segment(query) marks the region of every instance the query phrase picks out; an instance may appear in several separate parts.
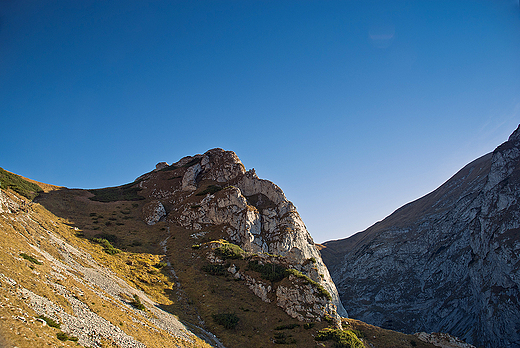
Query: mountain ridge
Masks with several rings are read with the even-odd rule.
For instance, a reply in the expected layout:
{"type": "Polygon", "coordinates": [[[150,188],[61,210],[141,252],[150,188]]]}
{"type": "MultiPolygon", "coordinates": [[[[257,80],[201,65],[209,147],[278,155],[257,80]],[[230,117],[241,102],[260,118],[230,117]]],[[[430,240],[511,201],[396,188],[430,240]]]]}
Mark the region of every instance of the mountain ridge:
{"type": "Polygon", "coordinates": [[[450,333],[476,345],[511,347],[520,345],[519,331],[514,327],[520,327],[520,308],[518,304],[518,248],[520,248],[518,203],[520,194],[520,125],[506,141],[492,152],[472,161],[434,191],[398,209],[386,218],[349,238],[322,243],[321,252],[340,293],[340,297],[353,317],[380,326],[405,332],[422,331],[437,331],[450,333]]]}

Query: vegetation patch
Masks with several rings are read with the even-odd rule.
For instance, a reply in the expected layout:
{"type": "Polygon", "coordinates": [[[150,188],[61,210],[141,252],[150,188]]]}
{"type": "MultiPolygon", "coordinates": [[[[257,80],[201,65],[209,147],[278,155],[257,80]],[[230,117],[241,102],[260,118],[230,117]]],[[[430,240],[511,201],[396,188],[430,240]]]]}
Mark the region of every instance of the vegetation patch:
{"type": "Polygon", "coordinates": [[[326,328],[319,331],[315,338],[318,341],[327,341],[331,340],[335,342],[334,347],[337,348],[364,348],[365,346],[361,341],[355,334],[355,333],[349,330],[344,330],[336,329],[326,328]]]}
{"type": "Polygon", "coordinates": [[[223,245],[216,249],[216,254],[225,260],[228,259],[243,259],[246,252],[241,248],[237,245],[230,243],[224,243],[223,245]]]}
{"type": "Polygon", "coordinates": [[[146,199],[137,193],[142,190],[137,186],[137,182],[133,182],[128,184],[116,187],[110,187],[101,189],[87,190],[95,196],[88,199],[95,201],[105,202],[124,201],[134,201],[146,199]]]}
{"type": "Polygon", "coordinates": [[[223,276],[228,274],[227,269],[224,265],[216,264],[207,264],[202,266],[201,270],[209,274],[217,276],[223,276]]]}
{"type": "Polygon", "coordinates": [[[305,323],[303,326],[304,329],[307,330],[312,329],[315,325],[315,323],[305,323]]]}
{"type": "Polygon", "coordinates": [[[301,327],[299,326],[301,325],[294,323],[290,324],[287,324],[278,326],[273,329],[275,330],[291,330],[297,327],[301,327]]]}
{"type": "Polygon", "coordinates": [[[41,187],[34,183],[28,181],[24,179],[20,176],[6,171],[2,168],[0,168],[0,188],[5,189],[9,188],[21,195],[31,200],[35,198],[39,193],[43,191],[41,187]]]}
{"type": "Polygon", "coordinates": [[[20,253],[20,256],[25,259],[31,262],[32,263],[39,265],[42,265],[43,263],[32,256],[29,255],[25,253],[20,253]]]}
{"type": "Polygon", "coordinates": [[[291,336],[293,335],[288,335],[284,333],[280,332],[276,332],[274,335],[274,340],[272,341],[276,344],[295,344],[296,342],[296,340],[291,336]]]}
{"type": "Polygon", "coordinates": [[[306,281],[306,282],[315,286],[320,296],[327,298],[328,300],[332,300],[332,296],[330,294],[323,286],[302,273],[294,269],[287,269],[287,272],[297,277],[306,281]]]}
{"type": "Polygon", "coordinates": [[[108,254],[113,255],[121,252],[122,251],[118,249],[112,246],[112,245],[107,239],[101,238],[93,238],[92,241],[99,244],[103,246],[103,251],[107,253],[108,254]]]}
{"type": "Polygon", "coordinates": [[[202,191],[196,194],[196,196],[200,196],[208,194],[213,194],[223,189],[221,188],[223,187],[216,185],[209,185],[207,188],[202,191]]]}
{"type": "Polygon", "coordinates": [[[56,335],[57,338],[61,341],[68,341],[68,340],[76,342],[77,340],[78,342],[78,338],[73,336],[69,336],[67,333],[63,332],[58,332],[56,335]]]}
{"type": "Polygon", "coordinates": [[[44,320],[49,327],[57,328],[59,329],[61,325],[62,324],[58,323],[52,319],[47,317],[43,315],[41,315],[36,318],[38,318],[44,320]]]}
{"type": "Polygon", "coordinates": [[[239,318],[236,314],[232,313],[222,313],[220,314],[213,314],[212,317],[215,322],[216,323],[223,326],[227,329],[234,329],[237,325],[240,319],[239,318]]]}
{"type": "Polygon", "coordinates": [[[133,296],[133,300],[129,303],[135,308],[141,310],[145,310],[145,307],[140,300],[139,296],[135,294],[133,296]]]}
{"type": "Polygon", "coordinates": [[[274,282],[280,281],[285,278],[288,274],[286,268],[278,264],[273,263],[269,263],[261,264],[256,260],[251,260],[248,264],[249,269],[254,271],[260,273],[261,277],[264,279],[274,282]]]}

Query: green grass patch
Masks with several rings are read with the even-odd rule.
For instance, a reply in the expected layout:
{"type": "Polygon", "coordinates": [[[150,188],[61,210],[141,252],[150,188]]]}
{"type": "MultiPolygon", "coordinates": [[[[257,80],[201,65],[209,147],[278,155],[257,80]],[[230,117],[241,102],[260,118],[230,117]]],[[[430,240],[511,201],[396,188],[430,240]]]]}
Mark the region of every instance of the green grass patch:
{"type": "Polygon", "coordinates": [[[57,328],[59,329],[61,325],[62,324],[58,323],[52,319],[47,317],[43,315],[41,315],[36,318],[38,318],[44,320],[49,327],[57,328]]]}
{"type": "Polygon", "coordinates": [[[87,190],[95,196],[88,199],[95,201],[105,202],[124,201],[134,201],[146,199],[137,193],[142,190],[137,186],[138,182],[135,182],[116,187],[111,187],[100,189],[87,190]]]}
{"type": "Polygon", "coordinates": [[[8,188],[25,197],[32,200],[41,192],[43,192],[42,188],[36,184],[28,181],[24,179],[20,176],[6,171],[2,168],[0,168],[0,188],[3,189],[8,189],[8,188]]]}
{"type": "Polygon", "coordinates": [[[225,244],[216,249],[216,254],[225,260],[228,259],[243,259],[245,254],[245,251],[237,245],[231,243],[227,243],[225,244]]]}
{"type": "Polygon", "coordinates": [[[140,300],[139,296],[135,294],[133,296],[133,300],[129,303],[135,308],[141,310],[145,310],[145,307],[140,300]]]}
{"type": "Polygon", "coordinates": [[[331,340],[335,342],[334,345],[335,348],[363,348],[365,347],[361,340],[357,337],[355,333],[349,330],[343,330],[326,328],[320,331],[319,331],[315,338],[318,341],[327,341],[331,340]]]}
{"type": "Polygon", "coordinates": [[[224,313],[220,314],[213,314],[212,317],[215,322],[220,325],[224,326],[224,328],[229,329],[234,329],[237,325],[240,319],[239,318],[236,314],[232,313],[224,313]]]}
{"type": "Polygon", "coordinates": [[[30,261],[30,262],[38,265],[42,265],[43,263],[32,256],[29,255],[25,253],[20,253],[20,256],[26,260],[30,261]]]}
{"type": "Polygon", "coordinates": [[[61,341],[68,341],[68,340],[76,342],[78,341],[78,338],[73,336],[69,336],[67,333],[63,332],[58,332],[56,335],[57,339],[59,339],[61,341]]]}
{"type": "Polygon", "coordinates": [[[103,246],[103,251],[107,253],[107,254],[114,255],[121,252],[121,250],[114,247],[113,246],[107,239],[101,238],[93,238],[92,241],[99,244],[103,246]]]}

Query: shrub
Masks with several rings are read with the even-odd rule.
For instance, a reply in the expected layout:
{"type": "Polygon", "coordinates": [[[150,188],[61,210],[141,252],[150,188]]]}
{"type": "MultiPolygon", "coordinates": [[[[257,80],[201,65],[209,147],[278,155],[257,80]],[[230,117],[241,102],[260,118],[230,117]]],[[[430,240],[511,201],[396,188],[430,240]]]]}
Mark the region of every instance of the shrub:
{"type": "Polygon", "coordinates": [[[224,265],[216,264],[209,264],[202,266],[201,270],[211,275],[220,276],[227,275],[227,271],[225,266],[224,265]]]}
{"type": "Polygon", "coordinates": [[[139,295],[134,294],[133,296],[133,300],[129,303],[135,308],[141,310],[145,310],[145,307],[140,300],[141,299],[137,296],[139,295]]]}
{"type": "Polygon", "coordinates": [[[287,334],[280,332],[278,332],[274,334],[274,340],[273,340],[275,344],[295,344],[296,342],[296,340],[290,335],[285,335],[287,334]]]}
{"type": "Polygon", "coordinates": [[[167,266],[167,263],[163,261],[162,261],[152,266],[158,269],[160,269],[167,266]]]}
{"type": "Polygon", "coordinates": [[[112,246],[112,244],[107,240],[103,238],[94,238],[91,240],[103,246],[103,251],[107,253],[108,254],[113,255],[121,252],[122,251],[112,246]]]}
{"type": "Polygon", "coordinates": [[[67,333],[63,332],[58,332],[56,335],[59,340],[64,341],[70,340],[75,342],[79,340],[78,339],[77,337],[69,336],[67,333]]]}
{"type": "Polygon", "coordinates": [[[25,253],[20,253],[20,256],[25,259],[31,262],[32,263],[39,265],[42,265],[43,263],[32,256],[29,255],[25,253]]]}
{"type": "Polygon", "coordinates": [[[281,281],[283,279],[288,275],[286,268],[280,265],[273,263],[260,264],[258,261],[254,260],[249,262],[248,265],[249,269],[259,273],[263,279],[269,280],[273,282],[281,281]]]}
{"type": "Polygon", "coordinates": [[[220,314],[213,314],[212,317],[215,322],[220,325],[224,326],[224,328],[229,329],[234,329],[237,325],[240,319],[239,318],[236,314],[232,313],[224,313],[220,314]]]}
{"type": "Polygon", "coordinates": [[[21,195],[31,200],[35,198],[39,193],[43,191],[41,187],[34,183],[28,181],[24,179],[20,176],[6,171],[2,168],[0,168],[0,188],[5,189],[9,188],[21,195]]]}
{"type": "Polygon", "coordinates": [[[315,338],[318,341],[327,341],[331,340],[335,342],[334,347],[339,348],[364,348],[365,346],[353,332],[349,330],[344,331],[339,329],[333,329],[327,328],[318,332],[315,338]]]}
{"type": "Polygon", "coordinates": [[[47,317],[43,315],[41,315],[36,318],[43,319],[49,327],[59,328],[57,329],[59,329],[61,325],[62,324],[58,323],[52,319],[47,317]]]}
{"type": "Polygon", "coordinates": [[[303,326],[303,328],[307,330],[312,329],[315,325],[315,323],[305,323],[303,326]]]}
{"type": "Polygon", "coordinates": [[[228,259],[243,259],[245,253],[246,252],[237,245],[231,243],[227,243],[216,249],[217,254],[225,260],[228,259]]]}

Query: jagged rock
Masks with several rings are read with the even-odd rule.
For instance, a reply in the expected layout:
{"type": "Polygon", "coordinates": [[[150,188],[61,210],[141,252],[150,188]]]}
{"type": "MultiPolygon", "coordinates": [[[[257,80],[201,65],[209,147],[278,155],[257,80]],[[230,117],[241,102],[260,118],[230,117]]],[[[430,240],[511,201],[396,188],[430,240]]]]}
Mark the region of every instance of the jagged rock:
{"type": "Polygon", "coordinates": [[[166,215],[166,212],[164,207],[160,201],[156,200],[146,204],[143,208],[143,217],[145,221],[148,225],[153,225],[157,223],[162,217],[166,215]]]}
{"type": "Polygon", "coordinates": [[[192,191],[197,189],[197,185],[196,180],[197,176],[201,171],[202,170],[201,165],[198,163],[187,169],[182,179],[182,190],[185,191],[192,191]]]}
{"type": "MultiPolygon", "coordinates": [[[[327,309],[334,315],[348,316],[341,303],[335,286],[317,248],[293,204],[287,200],[282,190],[270,181],[259,179],[254,170],[246,171],[238,156],[233,152],[220,149],[212,149],[201,155],[185,157],[172,165],[177,170],[173,176],[179,174],[183,176],[180,185],[170,184],[170,194],[163,194],[159,197],[156,193],[163,184],[158,183],[155,178],[160,173],[154,172],[141,176],[140,188],[151,190],[149,195],[161,199],[162,203],[172,209],[166,221],[197,231],[207,230],[217,226],[228,235],[226,239],[238,245],[248,252],[273,254],[282,256],[290,263],[292,268],[304,273],[327,290],[332,297],[331,303],[336,306],[337,310],[327,309]],[[204,195],[203,190],[209,187],[213,188],[204,195]],[[308,260],[314,260],[311,264],[308,260]]],[[[251,289],[264,299],[268,299],[264,295],[271,292],[274,296],[276,288],[266,292],[257,284],[251,289]]]]}
{"type": "Polygon", "coordinates": [[[426,196],[402,207],[385,219],[364,231],[344,240],[327,242],[322,252],[349,312],[355,318],[379,326],[409,333],[422,331],[431,332],[447,332],[477,346],[494,347],[520,347],[520,243],[520,126],[508,140],[493,152],[470,163],[439,188],[426,196]]]}
{"type": "Polygon", "coordinates": [[[156,169],[155,169],[156,171],[159,170],[163,169],[169,166],[167,162],[160,162],[156,164],[156,169]]]}

